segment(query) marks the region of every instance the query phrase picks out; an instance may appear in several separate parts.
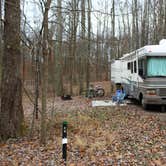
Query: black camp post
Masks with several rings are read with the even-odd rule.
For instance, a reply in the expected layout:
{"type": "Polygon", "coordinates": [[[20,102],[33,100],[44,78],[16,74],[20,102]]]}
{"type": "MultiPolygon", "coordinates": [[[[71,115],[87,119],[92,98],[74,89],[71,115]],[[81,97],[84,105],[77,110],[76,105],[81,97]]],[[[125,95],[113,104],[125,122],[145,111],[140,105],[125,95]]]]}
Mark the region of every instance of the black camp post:
{"type": "Polygon", "coordinates": [[[63,122],[62,133],[62,157],[65,162],[66,162],[67,156],[67,122],[65,121],[63,122]]]}

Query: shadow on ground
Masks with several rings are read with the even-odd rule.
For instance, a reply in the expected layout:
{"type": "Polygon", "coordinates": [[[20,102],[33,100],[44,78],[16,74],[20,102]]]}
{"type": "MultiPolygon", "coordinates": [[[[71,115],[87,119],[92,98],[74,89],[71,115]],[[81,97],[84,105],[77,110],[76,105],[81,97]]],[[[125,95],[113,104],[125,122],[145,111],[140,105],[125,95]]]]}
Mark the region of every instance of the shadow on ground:
{"type": "Polygon", "coordinates": [[[134,105],[141,108],[143,110],[149,112],[151,112],[156,113],[154,112],[159,113],[166,113],[166,105],[148,105],[148,109],[146,110],[143,109],[141,105],[138,101],[139,100],[133,99],[127,99],[131,102],[127,105],[134,105]]]}

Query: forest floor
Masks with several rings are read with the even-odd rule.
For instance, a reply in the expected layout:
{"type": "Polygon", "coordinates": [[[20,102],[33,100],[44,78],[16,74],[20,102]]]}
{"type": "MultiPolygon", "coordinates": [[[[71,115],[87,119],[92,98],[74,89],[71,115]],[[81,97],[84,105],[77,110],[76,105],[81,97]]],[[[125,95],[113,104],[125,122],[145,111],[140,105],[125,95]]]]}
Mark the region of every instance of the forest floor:
{"type": "Polygon", "coordinates": [[[102,107],[91,107],[91,100],[83,97],[73,97],[73,99],[69,101],[63,101],[59,98],[54,99],[50,98],[48,99],[47,120],[47,140],[45,146],[39,144],[40,119],[35,121],[35,126],[32,137],[30,139],[28,136],[31,120],[32,120],[33,106],[27,97],[24,98],[25,126],[24,137],[16,139],[9,139],[6,143],[0,144],[0,166],[57,166],[64,165],[62,158],[62,123],[64,120],[68,122],[68,134],[67,157],[67,166],[122,166],[129,165],[133,166],[136,165],[144,166],[142,165],[151,166],[162,166],[166,165],[166,112],[162,112],[153,106],[149,111],[144,111],[138,104],[131,104],[126,106],[102,107]]]}

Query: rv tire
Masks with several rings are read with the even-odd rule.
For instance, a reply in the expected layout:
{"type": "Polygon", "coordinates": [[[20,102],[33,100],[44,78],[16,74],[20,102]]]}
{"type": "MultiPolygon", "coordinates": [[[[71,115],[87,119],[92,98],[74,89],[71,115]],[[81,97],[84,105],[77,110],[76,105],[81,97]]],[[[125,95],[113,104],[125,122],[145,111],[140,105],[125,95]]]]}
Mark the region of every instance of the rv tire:
{"type": "Polygon", "coordinates": [[[145,111],[146,110],[148,109],[148,106],[145,102],[144,104],[144,99],[142,93],[140,93],[139,97],[139,101],[145,111]]]}
{"type": "Polygon", "coordinates": [[[147,110],[148,108],[148,104],[144,103],[144,99],[142,97],[141,103],[144,110],[147,110]]]}
{"type": "Polygon", "coordinates": [[[143,104],[142,106],[144,110],[148,110],[148,105],[147,104],[143,104]]]}

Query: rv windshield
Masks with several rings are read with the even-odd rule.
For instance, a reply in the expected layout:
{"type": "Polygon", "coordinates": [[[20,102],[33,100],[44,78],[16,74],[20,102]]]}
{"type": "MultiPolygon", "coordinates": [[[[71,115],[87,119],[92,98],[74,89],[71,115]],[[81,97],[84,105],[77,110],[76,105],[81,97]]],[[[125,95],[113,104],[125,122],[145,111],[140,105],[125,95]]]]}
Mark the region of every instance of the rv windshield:
{"type": "Polygon", "coordinates": [[[166,57],[148,57],[147,62],[147,76],[151,77],[156,76],[162,76],[160,77],[166,76],[166,57]]]}

